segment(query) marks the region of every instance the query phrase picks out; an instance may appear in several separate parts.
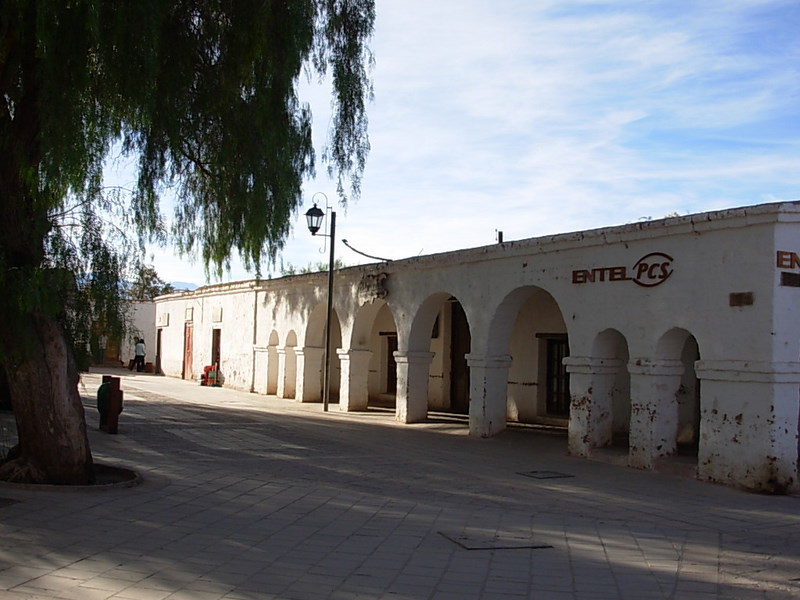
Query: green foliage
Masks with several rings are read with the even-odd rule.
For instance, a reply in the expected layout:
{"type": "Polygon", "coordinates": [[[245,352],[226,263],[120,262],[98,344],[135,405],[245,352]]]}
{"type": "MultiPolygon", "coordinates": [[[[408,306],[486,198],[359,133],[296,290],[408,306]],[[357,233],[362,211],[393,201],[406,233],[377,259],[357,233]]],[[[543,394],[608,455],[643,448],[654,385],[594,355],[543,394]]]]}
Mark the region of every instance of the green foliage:
{"type": "Polygon", "coordinates": [[[102,321],[111,335],[125,324],[120,308],[126,276],[139,271],[145,242],[165,240],[168,232],[181,252],[201,253],[208,271],[221,275],[234,251],[259,275],[262,262],[274,263],[288,233],[290,218],[302,202],[301,183],[315,172],[311,109],[297,96],[300,76],[330,73],[333,83],[333,112],[329,146],[322,155],[331,174],[338,178],[341,202],[348,201],[343,182],[350,181],[350,194],[357,197],[368,148],[365,103],[371,96],[369,40],[374,22],[374,0],[293,0],[289,2],[254,0],[204,0],[111,2],[99,0],[3,0],[0,7],[0,286],[6,291],[0,306],[7,316],[45,312],[60,317],[77,348],[86,343],[90,322],[102,321]],[[137,158],[138,178],[132,194],[102,188],[103,167],[111,147],[137,158]],[[165,232],[158,197],[169,186],[177,198],[173,231],[165,232]]]}
{"type": "Polygon", "coordinates": [[[90,339],[95,323],[100,323],[107,333],[118,339],[122,338],[126,329],[125,292],[124,275],[134,253],[133,245],[123,231],[106,223],[86,202],[59,214],[50,214],[52,228],[45,240],[45,267],[37,272],[45,279],[37,282],[33,291],[49,290],[49,296],[38,303],[37,310],[56,315],[73,347],[79,367],[84,368],[88,366],[90,339]]]}
{"type": "MultiPolygon", "coordinates": [[[[320,261],[315,263],[309,263],[304,267],[297,267],[291,263],[281,264],[280,272],[281,276],[291,276],[301,274],[308,274],[320,272],[327,272],[330,264],[327,262],[320,261]]],[[[340,270],[347,267],[347,266],[341,259],[337,258],[334,261],[334,270],[340,270]]]]}
{"type": "Polygon", "coordinates": [[[174,292],[175,290],[171,284],[164,281],[159,277],[154,267],[150,265],[142,265],[139,269],[136,277],[128,289],[128,297],[134,300],[152,300],[156,297],[174,292]]]}

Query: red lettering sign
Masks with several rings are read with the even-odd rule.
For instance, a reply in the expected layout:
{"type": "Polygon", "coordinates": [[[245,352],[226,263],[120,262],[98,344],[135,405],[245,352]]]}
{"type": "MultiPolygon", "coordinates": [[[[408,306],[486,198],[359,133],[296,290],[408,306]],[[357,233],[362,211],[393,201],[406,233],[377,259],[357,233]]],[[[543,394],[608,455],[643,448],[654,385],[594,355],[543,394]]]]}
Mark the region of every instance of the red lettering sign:
{"type": "Polygon", "coordinates": [[[609,281],[623,281],[632,279],[627,275],[627,267],[612,267],[608,269],[609,273],[609,281]]]}
{"type": "Polygon", "coordinates": [[[592,281],[593,283],[594,279],[591,272],[587,270],[574,270],[572,276],[572,284],[580,284],[588,282],[592,281]]]}
{"type": "Polygon", "coordinates": [[[782,251],[777,251],[777,267],[783,269],[789,269],[800,268],[800,257],[796,252],[782,251]]]}
{"type": "Polygon", "coordinates": [[[671,267],[673,258],[665,253],[655,252],[642,257],[634,267],[637,275],[634,281],[638,285],[646,287],[653,287],[662,283],[671,275],[673,271],[671,267]]]}
{"type": "MultiPolygon", "coordinates": [[[[573,270],[572,275],[572,283],[577,284],[600,282],[632,281],[638,285],[645,287],[653,287],[662,283],[672,275],[673,271],[672,266],[673,258],[665,253],[653,252],[639,259],[631,269],[624,266],[604,267],[598,268],[573,270]]],[[[779,255],[778,260],[780,266],[782,260],[779,255]]],[[[800,266],[800,258],[797,265],[800,266]]]]}

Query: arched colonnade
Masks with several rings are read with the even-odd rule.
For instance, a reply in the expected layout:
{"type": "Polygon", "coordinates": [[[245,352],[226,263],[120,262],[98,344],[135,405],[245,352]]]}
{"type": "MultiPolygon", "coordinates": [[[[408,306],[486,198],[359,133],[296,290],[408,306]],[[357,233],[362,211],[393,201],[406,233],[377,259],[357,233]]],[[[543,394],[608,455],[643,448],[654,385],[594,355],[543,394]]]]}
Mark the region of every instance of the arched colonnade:
{"type": "MultiPolygon", "coordinates": [[[[675,453],[679,446],[698,449],[700,437],[700,385],[694,368],[700,352],[698,341],[691,332],[675,327],[652,339],[650,348],[637,344],[637,354],[631,356],[625,332],[597,324],[592,335],[574,336],[557,297],[540,285],[524,285],[505,291],[494,288],[470,295],[470,289],[431,291],[407,304],[393,301],[392,294],[359,302],[338,293],[332,317],[331,394],[332,410],[361,411],[373,406],[394,407],[397,420],[406,423],[424,422],[433,411],[467,414],[470,435],[488,437],[502,432],[509,422],[566,424],[569,430],[568,444],[571,454],[590,457],[594,451],[617,443],[628,447],[630,465],[650,469],[658,458],[675,453]],[[591,342],[581,346],[575,338],[591,342]]],[[[302,402],[319,402],[322,398],[326,304],[319,300],[296,326],[284,332],[270,330],[265,360],[259,367],[268,371],[261,389],[252,390],[302,402]]]]}
{"type": "MultiPolygon", "coordinates": [[[[696,457],[698,478],[765,491],[799,490],[797,471],[800,424],[800,320],[796,288],[800,286],[800,250],[797,246],[800,203],[778,203],[505,243],[336,271],[333,302],[330,395],[334,410],[361,411],[376,406],[393,408],[399,422],[419,423],[442,411],[463,414],[473,437],[490,437],[503,431],[509,422],[566,424],[569,453],[590,458],[609,446],[625,448],[629,466],[652,469],[662,457],[686,450],[696,457]]],[[[191,379],[210,361],[218,361],[227,386],[304,402],[321,401],[327,304],[326,273],[214,286],[157,299],[156,325],[164,356],[158,356],[164,373],[191,379]]]]}

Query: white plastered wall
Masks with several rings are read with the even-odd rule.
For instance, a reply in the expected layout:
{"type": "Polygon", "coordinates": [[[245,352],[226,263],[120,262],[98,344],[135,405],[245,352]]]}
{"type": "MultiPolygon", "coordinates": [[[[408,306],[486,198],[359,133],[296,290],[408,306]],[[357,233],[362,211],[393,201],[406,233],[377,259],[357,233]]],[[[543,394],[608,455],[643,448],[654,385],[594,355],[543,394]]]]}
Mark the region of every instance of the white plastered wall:
{"type": "MultiPolygon", "coordinates": [[[[683,344],[662,343],[675,330],[695,339],[700,358],[695,368],[702,395],[698,466],[701,477],[757,488],[778,474],[779,485],[796,486],[797,431],[800,325],[797,307],[799,289],[781,286],[774,254],[780,250],[798,252],[797,204],[757,206],[502,244],[337,271],[334,313],[339,329],[336,349],[346,352],[353,348],[353,326],[360,304],[359,281],[379,270],[386,274],[386,303],[398,336],[398,419],[423,419],[428,408],[447,407],[449,388],[449,313],[441,307],[452,296],[463,305],[471,336],[472,391],[470,421],[476,435],[491,435],[505,428],[506,413],[525,419],[541,410],[540,396],[523,388],[540,384],[522,364],[540,364],[537,346],[526,341],[537,332],[568,333],[573,403],[592,389],[593,376],[612,376],[614,429],[635,428],[635,465],[650,469],[665,436],[676,438],[697,407],[678,397],[689,370],[683,344]],[[596,343],[608,332],[616,332],[618,347],[607,357],[596,343]],[[542,289],[553,299],[541,307],[519,290],[542,289]],[[439,338],[430,339],[434,314],[439,314],[439,338]],[[657,417],[650,425],[640,417],[647,410],[657,417]],[[731,448],[733,438],[743,448],[738,453],[731,448]],[[407,379],[427,378],[423,387],[407,379]]],[[[162,367],[167,375],[181,376],[184,310],[194,307],[194,373],[210,353],[212,324],[207,320],[210,304],[223,307],[223,369],[233,387],[262,390],[268,377],[252,371],[269,371],[269,347],[281,349],[291,332],[302,349],[313,337],[306,328],[318,326],[319,305],[325,302],[325,274],[206,289],[159,299],[158,310],[171,313],[168,327],[162,327],[162,367]],[[226,333],[229,314],[236,332],[226,333]]],[[[370,341],[370,390],[382,380],[376,360],[381,351],[375,332],[370,341]]],[[[570,419],[578,427],[588,427],[598,415],[570,419]]]]}

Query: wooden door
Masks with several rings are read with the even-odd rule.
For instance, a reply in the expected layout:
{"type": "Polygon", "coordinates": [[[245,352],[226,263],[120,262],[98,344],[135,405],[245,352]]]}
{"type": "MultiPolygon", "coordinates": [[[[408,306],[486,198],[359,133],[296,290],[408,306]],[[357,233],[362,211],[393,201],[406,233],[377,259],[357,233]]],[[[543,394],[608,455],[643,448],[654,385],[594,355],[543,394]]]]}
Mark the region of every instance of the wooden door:
{"type": "Polygon", "coordinates": [[[161,364],[162,342],[162,332],[163,330],[159,328],[157,331],[156,346],[155,369],[155,374],[162,374],[161,364]]]}
{"type": "Polygon", "coordinates": [[[193,379],[193,323],[185,323],[184,340],[184,355],[182,379],[193,379]]]}
{"type": "Polygon", "coordinates": [[[213,329],[212,332],[211,364],[215,366],[218,370],[220,366],[221,338],[221,329],[213,329]]]}
{"type": "Polygon", "coordinates": [[[562,417],[569,416],[570,400],[569,374],[563,362],[564,358],[570,354],[566,335],[560,335],[546,338],[546,410],[548,415],[562,417]]]}

